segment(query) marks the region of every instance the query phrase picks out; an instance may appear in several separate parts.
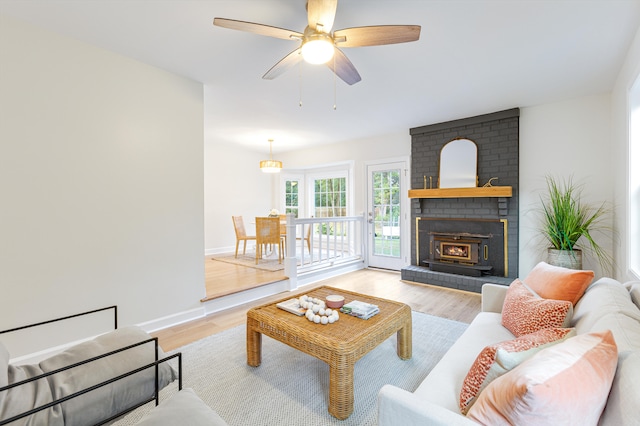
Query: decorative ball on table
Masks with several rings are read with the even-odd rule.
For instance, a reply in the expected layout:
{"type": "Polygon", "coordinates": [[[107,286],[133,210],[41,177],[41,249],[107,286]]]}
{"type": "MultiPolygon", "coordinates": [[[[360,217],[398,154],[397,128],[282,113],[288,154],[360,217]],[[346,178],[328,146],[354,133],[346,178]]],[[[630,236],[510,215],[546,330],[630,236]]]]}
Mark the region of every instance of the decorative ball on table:
{"type": "Polygon", "coordinates": [[[302,295],[298,300],[299,305],[304,309],[306,309],[305,316],[310,322],[323,325],[332,324],[340,319],[338,311],[327,307],[324,301],[320,299],[310,297],[306,295],[302,295]]]}

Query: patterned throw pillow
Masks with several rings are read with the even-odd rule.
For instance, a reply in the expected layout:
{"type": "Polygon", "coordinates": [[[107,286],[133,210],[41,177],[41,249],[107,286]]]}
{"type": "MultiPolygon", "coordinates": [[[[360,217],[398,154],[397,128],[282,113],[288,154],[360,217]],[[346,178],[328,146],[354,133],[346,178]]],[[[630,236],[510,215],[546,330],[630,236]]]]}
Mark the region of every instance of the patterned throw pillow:
{"type": "Polygon", "coordinates": [[[523,283],[519,279],[515,279],[509,287],[504,301],[502,313],[502,325],[517,337],[537,331],[544,328],[563,327],[567,327],[570,323],[573,312],[573,306],[571,302],[559,300],[543,299],[532,291],[523,283]]]}
{"type": "Polygon", "coordinates": [[[466,414],[481,393],[493,380],[511,370],[538,352],[545,348],[561,342],[575,335],[575,330],[567,328],[547,328],[511,340],[498,343],[485,347],[478,356],[469,371],[463,383],[460,396],[460,409],[462,414],[466,414]]]}
{"type": "Polygon", "coordinates": [[[558,344],[544,349],[489,384],[468,412],[467,417],[483,425],[597,425],[605,407],[614,377],[618,360],[618,351],[611,331],[607,330],[602,332],[578,335],[558,344]]]}
{"type": "Polygon", "coordinates": [[[570,301],[575,305],[582,296],[594,277],[594,272],[589,270],[576,270],[550,265],[544,262],[540,262],[533,269],[524,280],[527,286],[543,298],[547,299],[564,300],[570,301]]]}

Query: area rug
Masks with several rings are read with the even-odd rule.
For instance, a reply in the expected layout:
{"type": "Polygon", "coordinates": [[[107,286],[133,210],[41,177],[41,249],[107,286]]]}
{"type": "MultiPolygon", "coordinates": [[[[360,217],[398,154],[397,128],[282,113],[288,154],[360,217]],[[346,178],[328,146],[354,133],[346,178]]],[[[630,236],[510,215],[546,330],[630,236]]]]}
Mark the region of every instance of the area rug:
{"type": "MultiPolygon", "coordinates": [[[[337,420],[328,413],[328,368],[327,364],[268,337],[263,337],[262,365],[256,368],[246,365],[246,326],[240,326],[198,341],[177,350],[183,353],[183,387],[190,387],[231,426],[260,425],[268,426],[285,425],[321,426],[328,425],[375,425],[377,421],[377,393],[384,384],[392,384],[412,392],[466,328],[467,324],[420,313],[413,312],[413,358],[404,362],[397,357],[395,335],[385,341],[356,363],[354,377],[354,413],[344,421],[337,420]]],[[[122,426],[135,424],[154,404],[147,404],[115,424],[122,426]]],[[[161,401],[176,392],[177,384],[171,384],[161,392],[161,401]]]]}
{"type": "Polygon", "coordinates": [[[234,252],[229,254],[223,254],[214,256],[211,260],[239,265],[256,269],[274,272],[284,270],[284,263],[279,263],[277,257],[269,258],[262,258],[257,265],[255,261],[255,255],[243,255],[239,253],[236,259],[234,252]]]}

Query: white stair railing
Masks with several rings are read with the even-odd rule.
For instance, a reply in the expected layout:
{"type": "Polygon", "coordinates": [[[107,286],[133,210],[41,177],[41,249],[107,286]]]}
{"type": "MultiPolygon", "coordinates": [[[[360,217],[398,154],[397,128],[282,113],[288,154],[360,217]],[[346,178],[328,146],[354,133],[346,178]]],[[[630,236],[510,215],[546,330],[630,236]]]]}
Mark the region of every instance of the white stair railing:
{"type": "Polygon", "coordinates": [[[365,226],[364,216],[333,217],[323,218],[297,218],[292,214],[287,215],[286,235],[285,274],[289,278],[291,290],[297,288],[297,276],[308,273],[333,268],[354,262],[362,262],[365,251],[364,224],[365,226]]]}

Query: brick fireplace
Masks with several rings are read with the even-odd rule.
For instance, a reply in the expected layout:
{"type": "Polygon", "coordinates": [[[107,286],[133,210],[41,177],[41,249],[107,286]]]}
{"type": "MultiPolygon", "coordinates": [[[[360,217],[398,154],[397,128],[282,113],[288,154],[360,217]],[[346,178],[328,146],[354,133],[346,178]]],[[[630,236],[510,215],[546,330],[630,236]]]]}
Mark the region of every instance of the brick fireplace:
{"type": "Polygon", "coordinates": [[[480,292],[482,284],[489,282],[508,285],[518,274],[518,233],[519,125],[519,108],[411,129],[411,224],[411,265],[402,269],[402,279],[470,291],[480,292]],[[412,190],[437,188],[439,169],[440,151],[445,144],[459,138],[469,139],[477,145],[477,163],[478,187],[471,196],[446,193],[443,189],[441,198],[438,191],[414,191],[412,190]],[[492,189],[509,188],[509,194],[497,190],[494,195],[492,189]],[[482,188],[489,181],[492,188],[482,188]]]}

